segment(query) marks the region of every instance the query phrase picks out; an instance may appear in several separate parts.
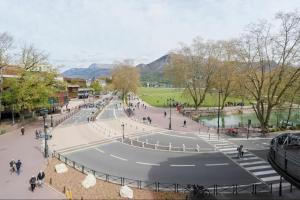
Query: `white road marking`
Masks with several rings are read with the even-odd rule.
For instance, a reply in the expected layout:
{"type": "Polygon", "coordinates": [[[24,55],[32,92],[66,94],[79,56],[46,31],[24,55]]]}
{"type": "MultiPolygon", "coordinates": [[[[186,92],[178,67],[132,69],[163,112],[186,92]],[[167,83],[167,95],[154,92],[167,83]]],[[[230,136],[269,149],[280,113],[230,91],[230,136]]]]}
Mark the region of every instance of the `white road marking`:
{"type": "Polygon", "coordinates": [[[138,162],[135,163],[145,165],[156,166],[160,166],[160,164],[152,163],[138,162]]]}
{"type": "Polygon", "coordinates": [[[195,167],[195,165],[194,164],[190,165],[182,165],[174,164],[169,165],[172,167],[195,167]]]}
{"type": "Polygon", "coordinates": [[[245,168],[245,169],[250,171],[253,170],[261,169],[272,168],[270,165],[262,165],[260,166],[246,167],[245,168]]]}
{"type": "Polygon", "coordinates": [[[254,157],[244,158],[235,158],[233,157],[232,159],[244,161],[248,160],[252,160],[261,159],[255,156],[254,157]]]}
{"type": "Polygon", "coordinates": [[[95,150],[100,151],[98,152],[104,153],[104,151],[98,148],[95,148],[95,150]]]}
{"type": "Polygon", "coordinates": [[[206,164],[204,165],[209,167],[210,166],[219,166],[230,165],[227,163],[216,163],[214,164],[206,164]]]}
{"type": "Polygon", "coordinates": [[[264,161],[253,161],[255,162],[251,162],[239,163],[239,165],[244,166],[249,165],[262,164],[262,163],[266,164],[268,162],[264,161]]]}
{"type": "Polygon", "coordinates": [[[266,182],[280,180],[280,176],[274,176],[270,177],[260,178],[262,181],[266,182]]]}
{"type": "Polygon", "coordinates": [[[276,174],[278,173],[274,170],[268,170],[266,171],[252,172],[255,176],[263,175],[272,174],[276,174]]]}
{"type": "Polygon", "coordinates": [[[129,161],[127,159],[119,157],[120,156],[116,156],[112,154],[109,155],[111,156],[118,159],[125,161],[129,161]]]}
{"type": "Polygon", "coordinates": [[[218,149],[223,152],[224,151],[230,151],[238,149],[236,148],[221,148],[223,149],[218,149]]]}

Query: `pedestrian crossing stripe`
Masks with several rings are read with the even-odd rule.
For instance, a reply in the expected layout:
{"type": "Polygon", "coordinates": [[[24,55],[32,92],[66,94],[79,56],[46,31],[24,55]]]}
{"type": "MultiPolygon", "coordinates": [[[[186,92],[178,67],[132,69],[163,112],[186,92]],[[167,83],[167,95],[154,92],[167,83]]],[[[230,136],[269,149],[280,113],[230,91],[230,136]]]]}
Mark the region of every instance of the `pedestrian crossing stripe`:
{"type": "Polygon", "coordinates": [[[274,170],[268,170],[266,171],[252,172],[255,176],[265,175],[270,174],[276,174],[278,173],[274,170]]]}
{"type": "Polygon", "coordinates": [[[254,170],[263,169],[271,168],[271,169],[273,168],[269,165],[263,165],[259,166],[255,166],[249,167],[245,167],[245,169],[250,171],[254,170]]]}
{"type": "MultiPolygon", "coordinates": [[[[276,181],[277,183],[273,184],[273,188],[278,188],[280,177],[275,170],[274,171],[271,165],[270,165],[265,161],[248,151],[244,151],[244,155],[242,158],[238,158],[237,155],[238,154],[236,145],[223,138],[219,140],[216,139],[219,137],[215,137],[215,140],[211,135],[210,139],[209,137],[197,136],[200,138],[204,140],[215,147],[215,148],[234,161],[239,165],[263,182],[267,183],[268,182],[272,182],[276,181]]],[[[288,185],[289,183],[284,182],[282,185],[288,185]]]]}
{"type": "Polygon", "coordinates": [[[250,165],[254,165],[258,164],[267,163],[266,161],[256,161],[252,162],[246,162],[242,163],[244,162],[239,163],[239,165],[244,166],[250,165]]]}

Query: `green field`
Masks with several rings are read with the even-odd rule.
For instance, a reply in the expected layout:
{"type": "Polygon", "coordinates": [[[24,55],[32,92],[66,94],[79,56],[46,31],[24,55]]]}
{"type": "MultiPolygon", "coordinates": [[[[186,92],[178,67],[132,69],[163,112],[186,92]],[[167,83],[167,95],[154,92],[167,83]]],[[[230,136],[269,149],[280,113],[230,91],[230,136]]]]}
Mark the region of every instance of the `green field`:
{"type": "MultiPolygon", "coordinates": [[[[153,106],[160,107],[166,107],[167,105],[167,99],[169,98],[173,98],[177,102],[183,103],[187,103],[193,106],[193,102],[191,98],[190,97],[186,95],[185,96],[181,93],[183,93],[183,89],[173,88],[154,88],[140,87],[138,90],[138,96],[144,101],[153,106]]],[[[200,106],[205,107],[209,107],[218,106],[218,93],[210,93],[208,94],[207,94],[205,99],[202,105],[200,106]]],[[[238,98],[230,97],[225,101],[237,102],[241,102],[242,101],[238,98]]]]}

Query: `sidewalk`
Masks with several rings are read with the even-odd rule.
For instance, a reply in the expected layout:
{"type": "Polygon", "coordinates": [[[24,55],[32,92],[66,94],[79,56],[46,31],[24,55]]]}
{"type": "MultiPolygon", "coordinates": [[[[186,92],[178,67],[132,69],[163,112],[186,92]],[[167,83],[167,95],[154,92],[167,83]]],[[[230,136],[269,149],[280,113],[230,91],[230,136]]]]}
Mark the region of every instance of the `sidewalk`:
{"type": "MultiPolygon", "coordinates": [[[[132,118],[136,120],[141,121],[143,117],[147,117],[149,116],[152,120],[151,126],[152,125],[161,128],[168,129],[169,127],[170,108],[163,108],[147,107],[145,110],[141,105],[140,108],[135,107],[135,109],[134,114],[132,118]],[[168,113],[167,114],[166,117],[164,116],[164,112],[168,113]]],[[[207,132],[208,128],[189,118],[184,116],[178,112],[175,108],[171,108],[171,126],[172,130],[176,131],[191,132],[196,132],[200,130],[202,132],[207,132]],[[185,119],[186,121],[186,127],[183,127],[183,123],[185,119]]],[[[210,132],[214,131],[210,128],[210,132]]]]}
{"type": "Polygon", "coordinates": [[[5,134],[0,136],[0,178],[0,199],[63,199],[64,195],[58,192],[45,184],[42,188],[37,188],[33,193],[29,189],[29,180],[32,175],[37,176],[38,171],[45,168],[46,162],[41,151],[41,146],[40,141],[35,139],[35,129],[42,128],[43,122],[41,119],[35,122],[34,122],[29,125],[25,126],[25,135],[21,136],[20,129],[14,129],[9,132],[5,134]],[[16,174],[11,174],[9,164],[12,158],[16,160],[20,159],[22,163],[21,172],[19,176],[16,174]]]}

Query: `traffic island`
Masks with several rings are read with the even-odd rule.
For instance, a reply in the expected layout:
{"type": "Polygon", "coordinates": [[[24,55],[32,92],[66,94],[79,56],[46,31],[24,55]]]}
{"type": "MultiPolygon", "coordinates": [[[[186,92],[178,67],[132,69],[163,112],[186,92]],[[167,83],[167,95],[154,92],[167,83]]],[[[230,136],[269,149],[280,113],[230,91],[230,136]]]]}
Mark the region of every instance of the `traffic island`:
{"type": "MultiPolygon", "coordinates": [[[[61,174],[55,173],[55,165],[62,163],[62,162],[55,158],[52,158],[49,162],[45,170],[46,178],[45,182],[57,190],[65,194],[71,191],[73,199],[124,199],[119,196],[121,185],[110,183],[97,179],[96,185],[88,189],[84,188],[81,183],[85,179],[86,175],[82,173],[75,169],[68,167],[68,172],[61,174]]],[[[148,190],[134,188],[130,188],[133,190],[133,198],[136,199],[185,199],[186,195],[184,193],[166,192],[156,192],[148,190]]]]}

